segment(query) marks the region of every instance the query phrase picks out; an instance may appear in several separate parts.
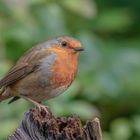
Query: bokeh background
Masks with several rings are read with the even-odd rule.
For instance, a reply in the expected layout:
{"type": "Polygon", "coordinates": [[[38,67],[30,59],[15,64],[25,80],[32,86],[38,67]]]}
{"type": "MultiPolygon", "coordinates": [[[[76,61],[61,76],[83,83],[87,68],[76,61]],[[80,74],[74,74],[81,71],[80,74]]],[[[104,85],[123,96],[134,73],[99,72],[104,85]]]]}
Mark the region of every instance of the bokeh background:
{"type": "MultiPolygon", "coordinates": [[[[36,44],[57,36],[68,35],[78,38],[82,43],[85,48],[85,52],[82,52],[80,56],[79,72],[75,81],[66,93],[59,97],[45,102],[57,116],[68,116],[74,114],[80,116],[83,122],[96,116],[100,118],[102,127],[104,140],[140,140],[140,1],[138,0],[55,0],[0,0],[0,80],[9,69],[23,53],[27,49],[36,44]]],[[[16,127],[18,127],[25,113],[32,105],[21,98],[20,100],[10,105],[7,104],[8,100],[0,103],[0,140],[4,140],[8,135],[12,134],[16,127]]]]}

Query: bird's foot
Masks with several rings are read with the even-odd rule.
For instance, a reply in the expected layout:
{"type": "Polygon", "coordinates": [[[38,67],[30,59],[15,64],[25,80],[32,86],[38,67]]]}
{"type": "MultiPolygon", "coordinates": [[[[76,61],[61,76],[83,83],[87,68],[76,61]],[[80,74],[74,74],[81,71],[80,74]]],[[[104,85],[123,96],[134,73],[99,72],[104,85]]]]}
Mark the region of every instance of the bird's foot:
{"type": "Polygon", "coordinates": [[[36,106],[41,114],[43,116],[47,115],[51,115],[52,114],[47,106],[45,106],[39,103],[37,103],[36,106]]]}
{"type": "Polygon", "coordinates": [[[48,107],[43,105],[42,104],[35,101],[27,97],[24,97],[25,99],[33,103],[36,107],[37,109],[38,107],[38,109],[41,114],[41,115],[45,117],[46,115],[50,115],[48,116],[52,115],[52,114],[48,107]]]}

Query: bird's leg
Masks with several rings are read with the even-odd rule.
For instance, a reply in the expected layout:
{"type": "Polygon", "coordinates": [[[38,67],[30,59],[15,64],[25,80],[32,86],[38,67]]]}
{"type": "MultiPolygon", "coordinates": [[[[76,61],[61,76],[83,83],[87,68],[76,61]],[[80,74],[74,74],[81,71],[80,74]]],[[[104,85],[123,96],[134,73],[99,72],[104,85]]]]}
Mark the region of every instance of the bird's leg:
{"type": "Polygon", "coordinates": [[[39,110],[40,112],[44,111],[48,114],[50,114],[50,112],[48,108],[40,103],[37,102],[25,96],[23,98],[29,101],[35,105],[39,110]]]}

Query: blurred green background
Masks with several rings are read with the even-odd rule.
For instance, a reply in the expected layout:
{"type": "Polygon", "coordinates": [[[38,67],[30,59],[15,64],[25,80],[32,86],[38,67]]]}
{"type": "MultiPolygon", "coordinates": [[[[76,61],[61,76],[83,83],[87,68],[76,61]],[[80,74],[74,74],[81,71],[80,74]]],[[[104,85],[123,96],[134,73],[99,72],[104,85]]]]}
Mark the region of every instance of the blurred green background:
{"type": "MultiPolygon", "coordinates": [[[[0,0],[0,80],[9,69],[23,53],[27,49],[36,44],[57,36],[68,35],[78,38],[83,44],[85,48],[85,52],[81,53],[80,59],[79,70],[76,80],[65,94],[46,102],[54,113],[58,116],[68,116],[74,114],[79,115],[83,122],[96,116],[100,117],[102,127],[104,140],[140,140],[140,1],[138,0],[55,0],[0,0]]],[[[4,140],[8,135],[12,134],[15,129],[20,123],[25,113],[31,106],[31,104],[21,98],[20,100],[10,105],[7,104],[8,100],[0,103],[0,140],[4,140]]]]}

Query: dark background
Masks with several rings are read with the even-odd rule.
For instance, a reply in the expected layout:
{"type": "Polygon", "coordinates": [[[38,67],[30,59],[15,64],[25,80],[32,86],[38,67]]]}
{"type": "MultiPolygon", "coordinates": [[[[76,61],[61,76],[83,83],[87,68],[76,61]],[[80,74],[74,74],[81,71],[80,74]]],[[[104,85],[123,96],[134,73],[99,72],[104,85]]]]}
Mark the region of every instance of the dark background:
{"type": "MultiPolygon", "coordinates": [[[[23,53],[27,49],[36,44],[57,36],[68,35],[78,38],[82,43],[85,48],[85,52],[82,52],[80,56],[79,72],[75,81],[68,91],[56,98],[45,102],[57,116],[68,116],[74,114],[79,115],[84,122],[94,116],[100,116],[104,140],[140,140],[140,1],[138,0],[56,0],[0,0],[0,78],[2,78],[9,69],[23,53]]],[[[33,105],[22,99],[8,106],[7,101],[0,103],[0,140],[4,140],[9,134],[11,134],[20,123],[26,111],[33,105]]]]}

